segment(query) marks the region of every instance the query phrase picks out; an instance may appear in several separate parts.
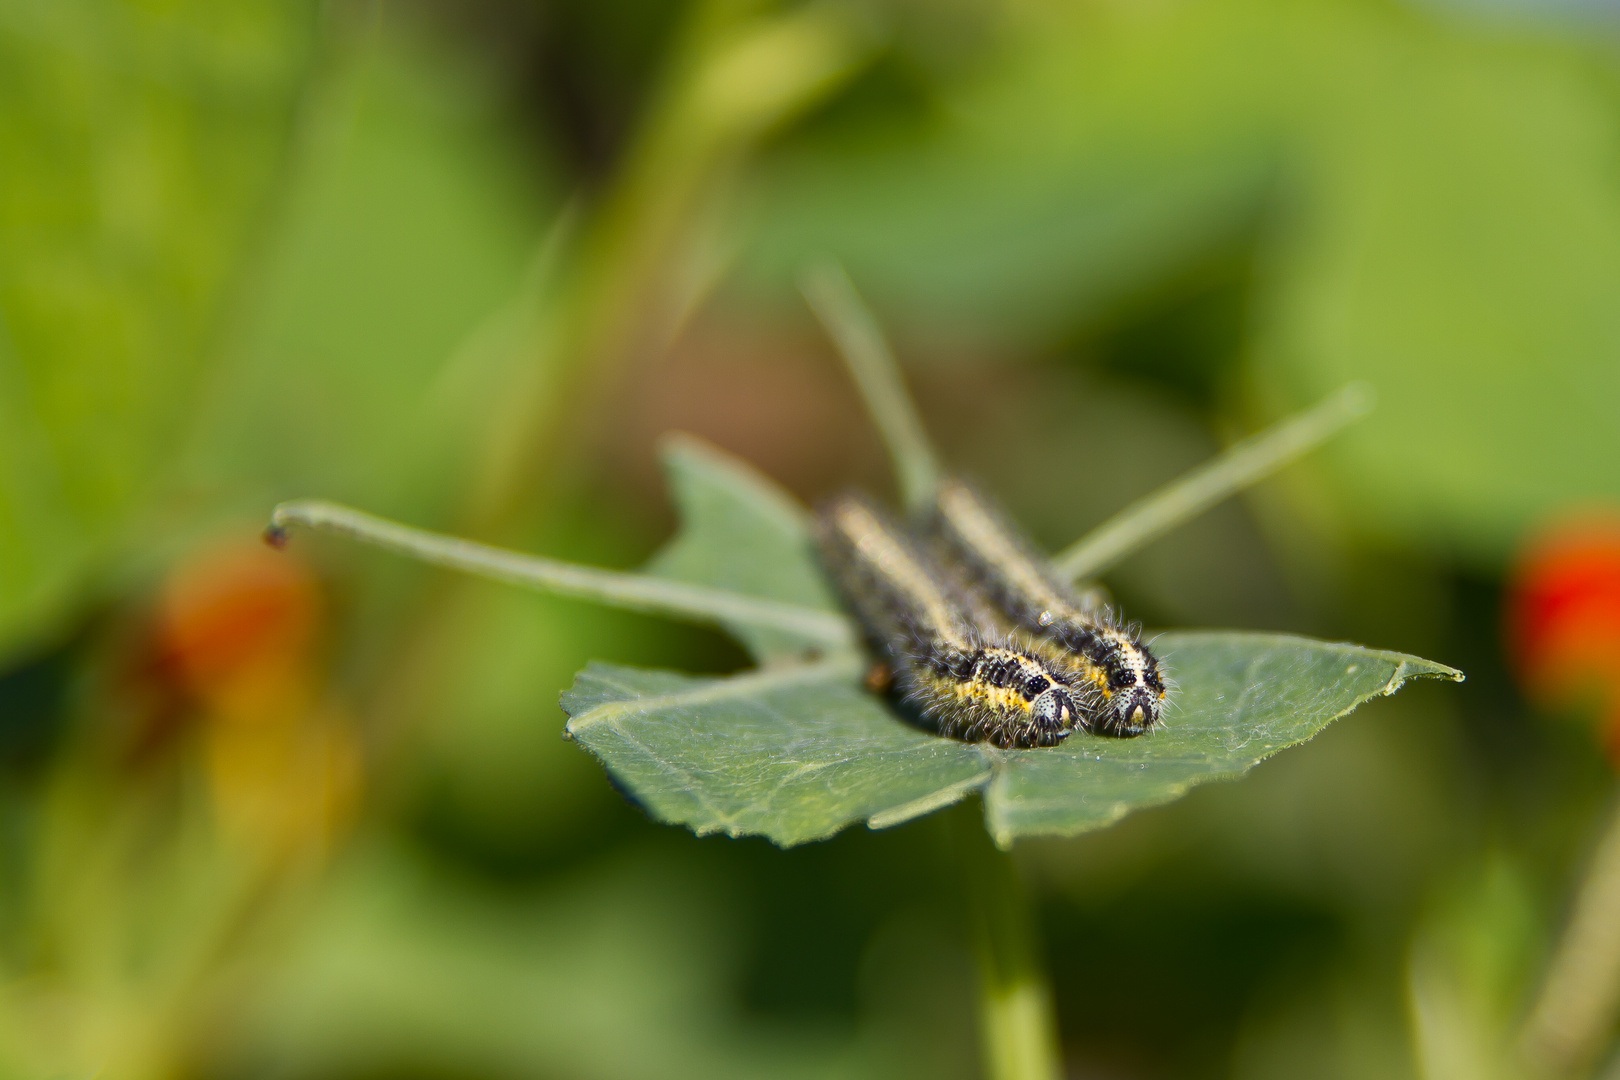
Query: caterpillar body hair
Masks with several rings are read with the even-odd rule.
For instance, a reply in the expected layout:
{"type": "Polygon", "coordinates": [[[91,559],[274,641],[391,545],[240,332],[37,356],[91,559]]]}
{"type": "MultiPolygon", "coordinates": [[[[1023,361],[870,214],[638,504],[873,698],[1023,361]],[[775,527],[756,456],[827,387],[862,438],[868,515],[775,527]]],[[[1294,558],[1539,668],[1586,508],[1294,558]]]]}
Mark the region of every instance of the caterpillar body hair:
{"type": "Polygon", "coordinates": [[[936,494],[935,526],[946,546],[1012,623],[1064,650],[1094,690],[1095,712],[1084,725],[1095,733],[1118,737],[1134,737],[1148,731],[1161,721],[1168,692],[1158,659],[1138,638],[1138,629],[1121,623],[1107,607],[1084,603],[1072,587],[1060,579],[1011,521],[969,484],[951,477],[942,482],[936,494]]]}
{"type": "Polygon", "coordinates": [[[1053,650],[1010,638],[976,616],[974,605],[935,564],[931,556],[884,513],[862,497],[848,494],[831,502],[817,514],[817,537],[823,559],[844,597],[893,670],[895,683],[921,716],[943,735],[970,741],[985,741],[1004,748],[1054,747],[1096,713],[1096,689],[1053,650]]]}

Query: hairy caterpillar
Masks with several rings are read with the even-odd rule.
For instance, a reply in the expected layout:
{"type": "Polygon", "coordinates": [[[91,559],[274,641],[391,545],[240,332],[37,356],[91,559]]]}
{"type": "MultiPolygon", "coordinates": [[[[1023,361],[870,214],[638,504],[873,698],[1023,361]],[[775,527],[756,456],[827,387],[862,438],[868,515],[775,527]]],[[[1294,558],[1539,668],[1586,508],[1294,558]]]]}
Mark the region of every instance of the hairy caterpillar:
{"type": "Polygon", "coordinates": [[[1123,626],[1108,609],[1084,604],[1071,587],[1059,579],[1007,517],[964,481],[947,478],[936,493],[935,527],[949,548],[1002,612],[1021,628],[1045,638],[1066,652],[1094,693],[1085,699],[1096,709],[1082,721],[1090,732],[1118,737],[1134,737],[1151,729],[1161,719],[1168,690],[1155,655],[1139,641],[1135,629],[1123,626]]]}
{"type": "Polygon", "coordinates": [[[1002,748],[1054,746],[1095,713],[1095,687],[1057,656],[1006,637],[976,615],[974,602],[952,584],[908,535],[871,504],[857,496],[844,496],[827,505],[818,515],[817,531],[823,559],[870,636],[882,647],[905,696],[941,734],[969,741],[987,741],[1002,748]]]}

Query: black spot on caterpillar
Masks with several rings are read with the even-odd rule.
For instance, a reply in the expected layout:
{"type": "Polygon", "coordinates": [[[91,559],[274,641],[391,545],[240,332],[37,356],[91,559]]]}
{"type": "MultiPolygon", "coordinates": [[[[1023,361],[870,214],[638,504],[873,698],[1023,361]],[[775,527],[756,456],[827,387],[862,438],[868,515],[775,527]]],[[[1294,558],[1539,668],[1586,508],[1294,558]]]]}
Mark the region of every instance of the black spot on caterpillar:
{"type": "Polygon", "coordinates": [[[846,599],[892,669],[897,686],[922,717],[944,735],[970,741],[986,741],[1003,748],[1052,746],[1062,741],[1094,711],[1095,690],[1057,657],[1004,636],[975,618],[973,606],[908,535],[872,504],[855,495],[831,501],[817,516],[817,535],[824,561],[846,599]]]}
{"type": "Polygon", "coordinates": [[[1069,585],[1060,580],[1011,521],[969,485],[957,479],[946,479],[937,491],[935,525],[948,550],[961,561],[993,602],[1014,623],[1065,650],[1095,690],[1096,712],[1084,720],[1088,731],[1118,737],[1134,737],[1149,730],[1160,721],[1168,691],[1157,658],[1139,641],[1136,629],[1122,625],[1108,608],[1085,605],[1069,585]]]}

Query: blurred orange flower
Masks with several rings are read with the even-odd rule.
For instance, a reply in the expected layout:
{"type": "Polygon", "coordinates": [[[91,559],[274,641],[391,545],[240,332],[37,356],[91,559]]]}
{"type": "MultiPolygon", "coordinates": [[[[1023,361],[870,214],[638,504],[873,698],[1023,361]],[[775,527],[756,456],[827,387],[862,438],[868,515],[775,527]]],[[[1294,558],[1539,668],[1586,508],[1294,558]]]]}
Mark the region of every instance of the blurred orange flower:
{"type": "Polygon", "coordinates": [[[310,569],[296,558],[244,538],[199,550],[173,570],[163,590],[161,623],[165,654],[186,690],[203,710],[208,771],[216,805],[224,823],[239,836],[279,854],[323,851],[353,809],[360,777],[360,749],[349,718],[329,697],[317,657],[316,643],[322,611],[319,585],[310,569]]]}
{"type": "Polygon", "coordinates": [[[1555,525],[1526,547],[1510,576],[1505,612],[1509,654],[1529,697],[1539,705],[1560,710],[1594,704],[1599,708],[1600,735],[1611,760],[1620,768],[1620,512],[1588,513],[1555,525]]]}
{"type": "Polygon", "coordinates": [[[321,606],[318,586],[310,570],[295,558],[243,540],[196,552],[173,571],[164,587],[162,621],[166,648],[187,688],[208,708],[231,715],[256,712],[268,705],[287,706],[286,696],[308,690],[298,685],[306,674],[321,606]]]}

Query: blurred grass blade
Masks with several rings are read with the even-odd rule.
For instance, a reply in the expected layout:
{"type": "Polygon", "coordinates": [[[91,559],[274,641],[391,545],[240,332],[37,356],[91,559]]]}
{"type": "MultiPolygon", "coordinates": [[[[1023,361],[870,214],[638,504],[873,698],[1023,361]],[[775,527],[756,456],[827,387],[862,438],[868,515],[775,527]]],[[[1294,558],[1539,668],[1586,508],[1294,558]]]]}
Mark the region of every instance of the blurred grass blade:
{"type": "Polygon", "coordinates": [[[555,296],[545,296],[527,339],[516,343],[510,383],[497,398],[464,519],[478,533],[498,532],[535,507],[552,471],[565,468],[581,427],[606,406],[601,396],[632,358],[672,337],[677,324],[718,276],[706,261],[726,257],[714,249],[733,179],[767,135],[822,100],[875,55],[877,40],[842,4],[803,4],[784,12],[762,13],[748,4],[698,4],[667,62],[668,79],[651,90],[646,118],[623,152],[615,177],[590,203],[575,245],[569,245],[555,296]]]}
{"type": "Polygon", "coordinates": [[[1525,976],[1539,966],[1541,918],[1523,867],[1502,851],[1486,852],[1475,869],[1460,875],[1449,874],[1414,929],[1407,959],[1407,1003],[1412,1039],[1413,1060],[1419,1080],[1548,1080],[1565,1072],[1527,1071],[1513,1044],[1522,1004],[1525,976]]]}
{"type": "Polygon", "coordinates": [[[835,261],[827,260],[806,266],[800,277],[800,287],[806,300],[836,344],[890,453],[905,506],[914,512],[931,506],[941,470],[903,381],[896,360],[874,316],[864,304],[843,268],[835,261]]]}
{"type": "Polygon", "coordinates": [[[1053,560],[1058,572],[1073,581],[1097,575],[1131,553],[1313,449],[1353,421],[1370,413],[1375,398],[1369,384],[1358,382],[1347,385],[1313,407],[1239,443],[1222,454],[1131,505],[1069,547],[1053,560]]]}
{"type": "Polygon", "coordinates": [[[1576,896],[1568,926],[1559,943],[1538,998],[1526,1022],[1522,1037],[1524,1056],[1540,1075],[1580,1076],[1604,1048],[1620,1011],[1620,920],[1615,919],[1620,907],[1620,808],[1616,809],[1576,896]]]}
{"type": "Polygon", "coordinates": [[[295,525],[338,534],[440,566],[543,591],[706,624],[742,623],[782,631],[826,647],[849,647],[855,639],[849,622],[840,615],[807,607],[754,598],[721,589],[632,573],[618,572],[519,553],[411,527],[323,500],[298,500],[277,505],[265,537],[273,543],[283,543],[289,526],[295,525]]]}

